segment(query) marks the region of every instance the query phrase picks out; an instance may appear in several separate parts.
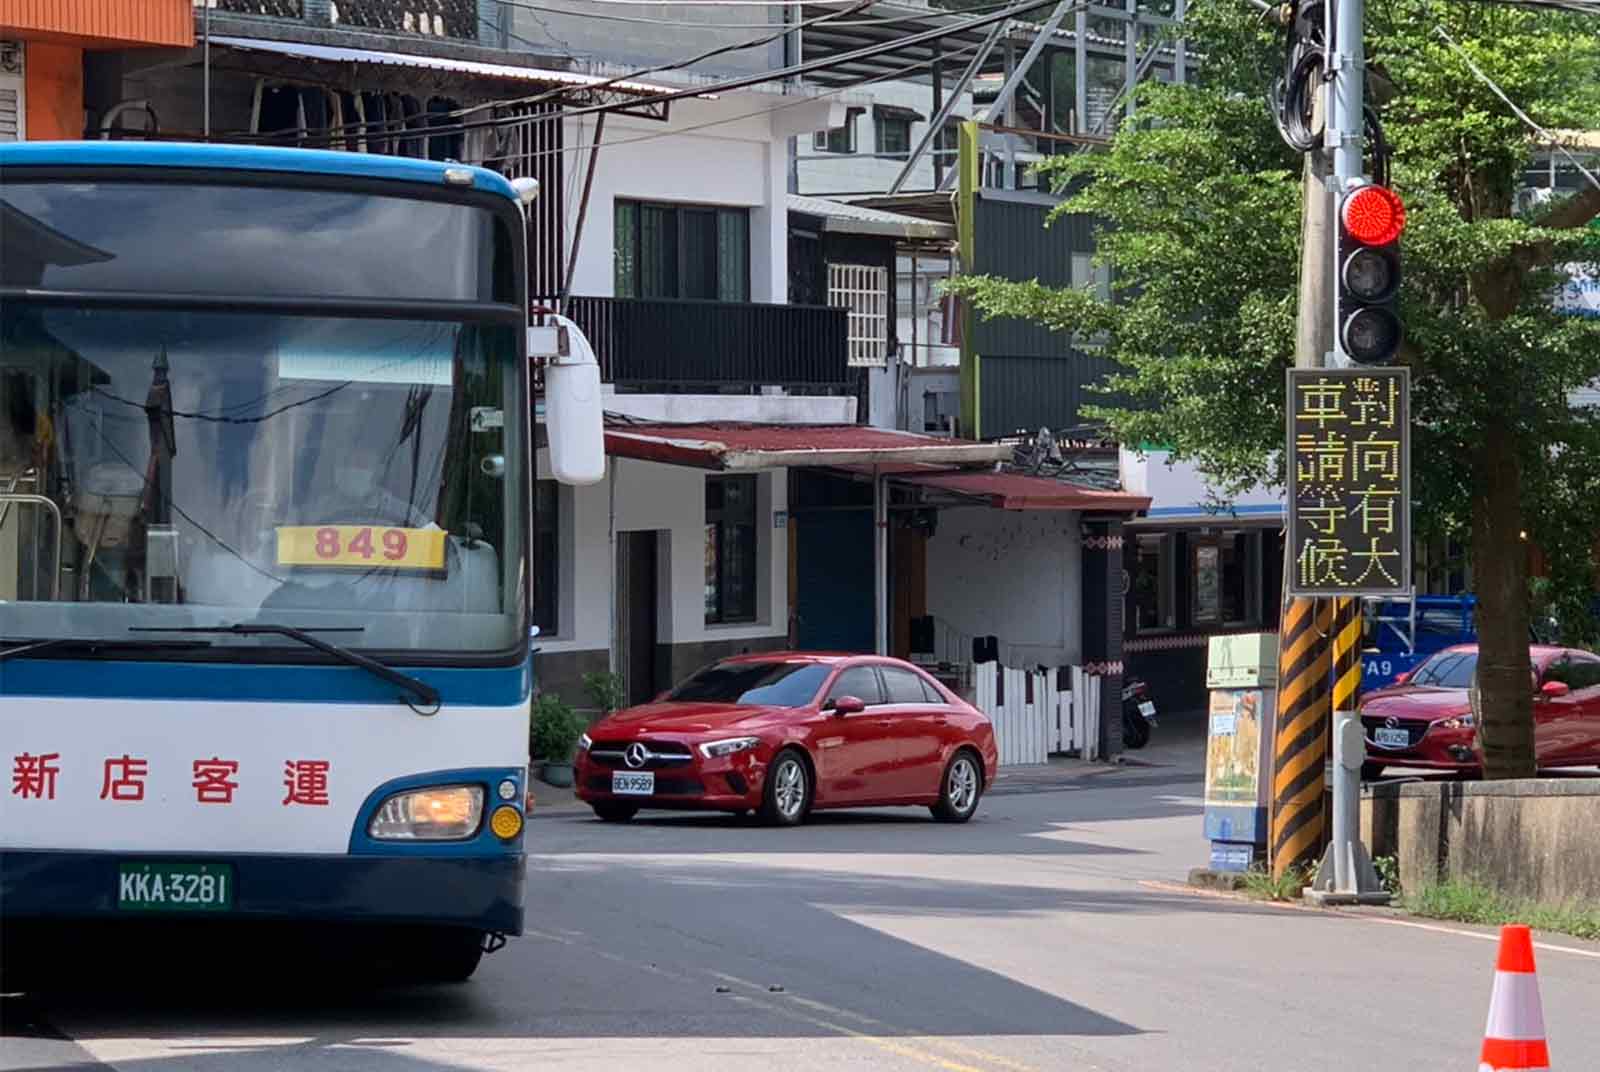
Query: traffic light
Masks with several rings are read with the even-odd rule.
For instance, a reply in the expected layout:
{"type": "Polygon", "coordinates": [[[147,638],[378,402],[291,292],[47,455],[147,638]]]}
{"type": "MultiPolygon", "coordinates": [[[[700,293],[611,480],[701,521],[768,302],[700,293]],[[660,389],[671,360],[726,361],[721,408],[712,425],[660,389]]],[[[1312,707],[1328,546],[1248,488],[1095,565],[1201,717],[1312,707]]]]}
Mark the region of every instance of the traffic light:
{"type": "Polygon", "coordinates": [[[1404,334],[1397,311],[1400,274],[1399,239],[1405,224],[1405,208],[1399,196],[1387,187],[1367,182],[1348,191],[1340,203],[1338,215],[1337,288],[1335,319],[1340,351],[1355,365],[1387,365],[1394,359],[1404,334]]]}

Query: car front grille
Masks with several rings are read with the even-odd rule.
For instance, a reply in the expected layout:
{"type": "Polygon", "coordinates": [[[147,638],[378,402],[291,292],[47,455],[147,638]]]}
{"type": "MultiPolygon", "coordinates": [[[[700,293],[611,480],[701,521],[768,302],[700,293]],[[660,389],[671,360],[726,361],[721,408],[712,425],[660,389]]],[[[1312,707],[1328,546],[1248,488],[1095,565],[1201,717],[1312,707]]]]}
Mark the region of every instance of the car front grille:
{"type": "Polygon", "coordinates": [[[652,740],[647,739],[636,742],[615,740],[594,741],[591,745],[588,753],[592,762],[601,767],[626,770],[654,770],[677,767],[692,761],[692,752],[688,746],[680,742],[652,740]],[[639,767],[632,767],[624,759],[627,748],[634,743],[643,744],[652,754],[645,764],[639,767]]]}
{"type": "MultiPolygon", "coordinates": [[[[1408,719],[1391,719],[1387,717],[1363,716],[1361,720],[1367,741],[1376,742],[1376,730],[1381,728],[1390,729],[1404,729],[1407,733],[1407,747],[1415,747],[1429,731],[1430,723],[1424,720],[1408,719]]],[[[1398,746],[1390,745],[1380,747],[1397,748],[1398,746]]]]}

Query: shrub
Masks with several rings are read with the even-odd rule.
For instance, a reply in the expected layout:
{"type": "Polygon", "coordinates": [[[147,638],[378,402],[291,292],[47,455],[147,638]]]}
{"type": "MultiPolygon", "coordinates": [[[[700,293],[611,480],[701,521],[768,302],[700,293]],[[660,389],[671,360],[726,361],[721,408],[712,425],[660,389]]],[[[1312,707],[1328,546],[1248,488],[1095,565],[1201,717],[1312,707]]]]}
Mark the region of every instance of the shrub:
{"type": "Polygon", "coordinates": [[[584,722],[571,706],[560,699],[558,695],[546,693],[539,696],[533,703],[530,739],[530,752],[533,758],[550,762],[561,763],[570,762],[579,737],[585,729],[584,722]]]}

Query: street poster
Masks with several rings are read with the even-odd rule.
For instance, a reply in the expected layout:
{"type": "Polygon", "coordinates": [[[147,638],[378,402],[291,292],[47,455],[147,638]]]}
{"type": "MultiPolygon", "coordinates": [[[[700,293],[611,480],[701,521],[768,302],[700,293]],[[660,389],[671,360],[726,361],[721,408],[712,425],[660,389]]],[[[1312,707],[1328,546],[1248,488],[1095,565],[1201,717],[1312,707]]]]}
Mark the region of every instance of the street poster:
{"type": "Polygon", "coordinates": [[[1215,689],[1210,692],[1209,725],[1204,800],[1205,806],[1228,805],[1254,806],[1258,803],[1260,764],[1261,721],[1264,710],[1264,689],[1215,689]]]}
{"type": "Polygon", "coordinates": [[[1400,596],[1410,592],[1411,565],[1409,368],[1290,369],[1288,380],[1288,552],[1292,557],[1289,588],[1291,596],[1400,596]]]}

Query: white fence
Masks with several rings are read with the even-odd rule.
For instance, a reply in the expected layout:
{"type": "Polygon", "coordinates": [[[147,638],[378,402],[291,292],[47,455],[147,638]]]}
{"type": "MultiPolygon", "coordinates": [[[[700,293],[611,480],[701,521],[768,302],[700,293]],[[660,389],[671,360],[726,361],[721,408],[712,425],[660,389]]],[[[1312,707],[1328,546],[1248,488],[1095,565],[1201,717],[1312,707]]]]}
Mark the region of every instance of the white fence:
{"type": "Polygon", "coordinates": [[[1005,667],[995,662],[975,666],[976,706],[991,718],[1002,766],[1047,763],[1050,753],[1076,751],[1086,760],[1099,760],[1101,678],[1084,673],[1081,667],[1039,671],[1005,667]],[[1069,689],[1057,689],[1058,678],[1064,677],[1069,689]]]}

